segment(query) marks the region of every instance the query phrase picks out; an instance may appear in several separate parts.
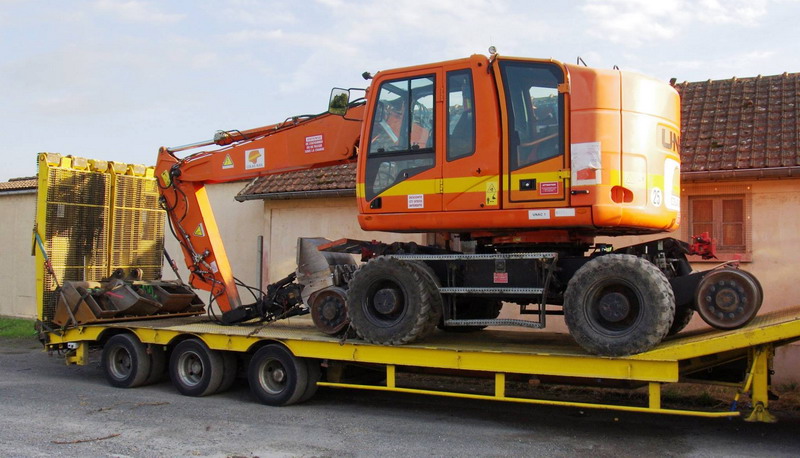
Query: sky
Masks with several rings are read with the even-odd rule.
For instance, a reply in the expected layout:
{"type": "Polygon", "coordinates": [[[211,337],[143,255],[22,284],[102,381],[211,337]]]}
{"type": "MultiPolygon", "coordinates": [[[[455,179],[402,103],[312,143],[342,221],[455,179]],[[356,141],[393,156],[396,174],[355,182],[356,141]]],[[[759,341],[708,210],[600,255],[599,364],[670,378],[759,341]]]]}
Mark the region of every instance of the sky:
{"type": "Polygon", "coordinates": [[[574,64],[579,56],[591,67],[632,70],[665,80],[692,81],[800,72],[799,0],[581,0],[567,1],[509,0],[246,0],[214,1],[74,0],[70,1],[0,0],[0,181],[36,174],[36,153],[51,152],[88,158],[153,165],[159,146],[176,146],[210,139],[217,130],[248,129],[281,121],[290,116],[325,111],[331,87],[366,87],[361,73],[483,54],[493,45],[501,55],[550,58],[574,64]]]}

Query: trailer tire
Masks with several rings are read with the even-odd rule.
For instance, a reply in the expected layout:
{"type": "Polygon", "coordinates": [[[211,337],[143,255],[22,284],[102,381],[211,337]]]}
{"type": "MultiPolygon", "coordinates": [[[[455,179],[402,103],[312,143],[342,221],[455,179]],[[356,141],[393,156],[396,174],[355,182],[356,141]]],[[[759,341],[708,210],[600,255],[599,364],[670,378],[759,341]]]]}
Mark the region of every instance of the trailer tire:
{"type": "Polygon", "coordinates": [[[258,350],[253,356],[248,366],[248,379],[251,392],[264,404],[272,406],[281,406],[290,405],[298,402],[305,393],[308,386],[308,366],[304,360],[296,357],[285,347],[278,345],[266,345],[258,350]]]}
{"type": "Polygon", "coordinates": [[[402,260],[385,257],[378,257],[371,260],[357,271],[349,284],[347,305],[351,323],[359,337],[373,343],[387,345],[399,345],[412,342],[425,336],[433,330],[432,309],[437,298],[441,301],[438,290],[433,280],[418,267],[402,260]]]}
{"type": "Polygon", "coordinates": [[[297,402],[302,403],[307,401],[315,395],[318,389],[317,383],[321,380],[322,370],[321,365],[321,361],[317,359],[306,358],[304,361],[307,366],[307,385],[303,393],[297,402]]]}
{"type": "Polygon", "coordinates": [[[188,339],[177,344],[171,354],[169,367],[170,377],[173,384],[180,393],[187,396],[200,397],[215,393],[221,385],[224,369],[224,360],[220,352],[209,349],[207,345],[198,339],[188,339]]]}
{"type": "Polygon", "coordinates": [[[145,346],[135,335],[128,333],[113,335],[104,345],[101,361],[107,379],[110,385],[121,388],[133,388],[144,384],[151,372],[151,358],[147,355],[145,346]]]}
{"type": "Polygon", "coordinates": [[[691,306],[685,305],[676,307],[675,317],[669,331],[667,335],[669,336],[674,335],[678,333],[684,329],[689,323],[693,317],[694,311],[691,306]]]}
{"type": "Polygon", "coordinates": [[[219,387],[216,392],[219,393],[227,391],[232,386],[236,379],[238,368],[238,361],[237,356],[234,352],[224,351],[219,353],[221,353],[223,360],[223,371],[222,380],[219,387]]]}
{"type": "Polygon", "coordinates": [[[163,346],[157,345],[149,345],[147,351],[149,353],[150,361],[150,372],[143,385],[148,385],[157,383],[161,381],[165,375],[166,369],[167,356],[163,346]]]}
{"type": "Polygon", "coordinates": [[[571,334],[580,346],[591,353],[609,356],[622,356],[646,351],[657,345],[667,334],[673,322],[675,311],[674,294],[667,278],[655,265],[644,259],[632,255],[618,254],[608,254],[590,260],[578,270],[569,282],[564,298],[564,310],[565,320],[571,334]]]}

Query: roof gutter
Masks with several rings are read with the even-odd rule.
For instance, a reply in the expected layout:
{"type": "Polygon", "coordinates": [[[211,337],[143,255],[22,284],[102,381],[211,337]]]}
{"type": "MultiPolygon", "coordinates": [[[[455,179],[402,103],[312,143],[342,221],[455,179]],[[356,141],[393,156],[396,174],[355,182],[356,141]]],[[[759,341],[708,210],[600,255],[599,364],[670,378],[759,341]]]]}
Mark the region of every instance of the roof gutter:
{"type": "Polygon", "coordinates": [[[681,172],[681,182],[718,181],[751,180],[756,179],[771,179],[794,178],[800,178],[800,166],[793,166],[789,167],[783,167],[748,169],[722,170],[681,172]]]}
{"type": "Polygon", "coordinates": [[[36,194],[37,192],[37,188],[31,188],[27,189],[18,189],[4,190],[0,190],[0,196],[8,195],[27,194],[36,194]]]}
{"type": "Polygon", "coordinates": [[[279,192],[237,195],[234,199],[241,202],[252,200],[278,200],[305,199],[335,197],[355,197],[356,193],[353,187],[348,189],[317,190],[311,191],[297,191],[279,192]]]}

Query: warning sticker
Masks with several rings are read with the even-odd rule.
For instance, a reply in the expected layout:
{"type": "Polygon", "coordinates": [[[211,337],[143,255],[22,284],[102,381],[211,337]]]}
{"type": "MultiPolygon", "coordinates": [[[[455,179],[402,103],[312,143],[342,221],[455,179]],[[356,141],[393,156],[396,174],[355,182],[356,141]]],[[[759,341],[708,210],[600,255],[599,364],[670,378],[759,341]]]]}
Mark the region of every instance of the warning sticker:
{"type": "Polygon", "coordinates": [[[497,197],[498,190],[498,186],[497,182],[486,182],[485,205],[488,206],[494,206],[498,204],[497,197]]]}
{"type": "Polygon", "coordinates": [[[193,235],[200,237],[204,237],[206,235],[205,234],[202,222],[201,224],[200,222],[197,227],[193,233],[193,235]]]}
{"type": "Polygon", "coordinates": [[[265,165],[264,160],[264,151],[263,147],[258,149],[247,150],[244,152],[245,158],[245,169],[248,170],[255,169],[264,168],[265,165]]]}
{"type": "Polygon", "coordinates": [[[164,170],[161,175],[162,180],[165,187],[167,187],[171,185],[171,181],[169,173],[167,170],[164,170]]]}
{"type": "Polygon", "coordinates": [[[541,182],[539,186],[539,195],[556,195],[560,194],[560,187],[559,182],[541,182]]]}
{"type": "Polygon", "coordinates": [[[222,165],[222,169],[230,169],[234,167],[234,163],[229,153],[228,153],[223,161],[222,165]]]}
{"type": "Polygon", "coordinates": [[[322,134],[319,135],[309,136],[305,138],[305,153],[310,153],[319,152],[324,150],[324,138],[322,134]]]}
{"type": "Polygon", "coordinates": [[[493,275],[493,282],[496,284],[505,284],[509,283],[508,272],[494,272],[493,275]]]}
{"type": "Polygon", "coordinates": [[[416,195],[408,195],[408,209],[420,209],[424,208],[424,194],[418,194],[416,195]]]}

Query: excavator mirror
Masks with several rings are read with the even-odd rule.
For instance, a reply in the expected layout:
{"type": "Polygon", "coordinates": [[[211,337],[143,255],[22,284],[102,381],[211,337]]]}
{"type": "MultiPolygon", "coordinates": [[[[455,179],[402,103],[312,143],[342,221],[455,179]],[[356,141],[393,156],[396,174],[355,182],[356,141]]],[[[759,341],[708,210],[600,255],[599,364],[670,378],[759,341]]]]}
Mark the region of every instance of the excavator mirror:
{"type": "Polygon", "coordinates": [[[349,90],[340,88],[333,88],[330,96],[328,112],[332,114],[344,116],[347,112],[350,94],[349,90]]]}

